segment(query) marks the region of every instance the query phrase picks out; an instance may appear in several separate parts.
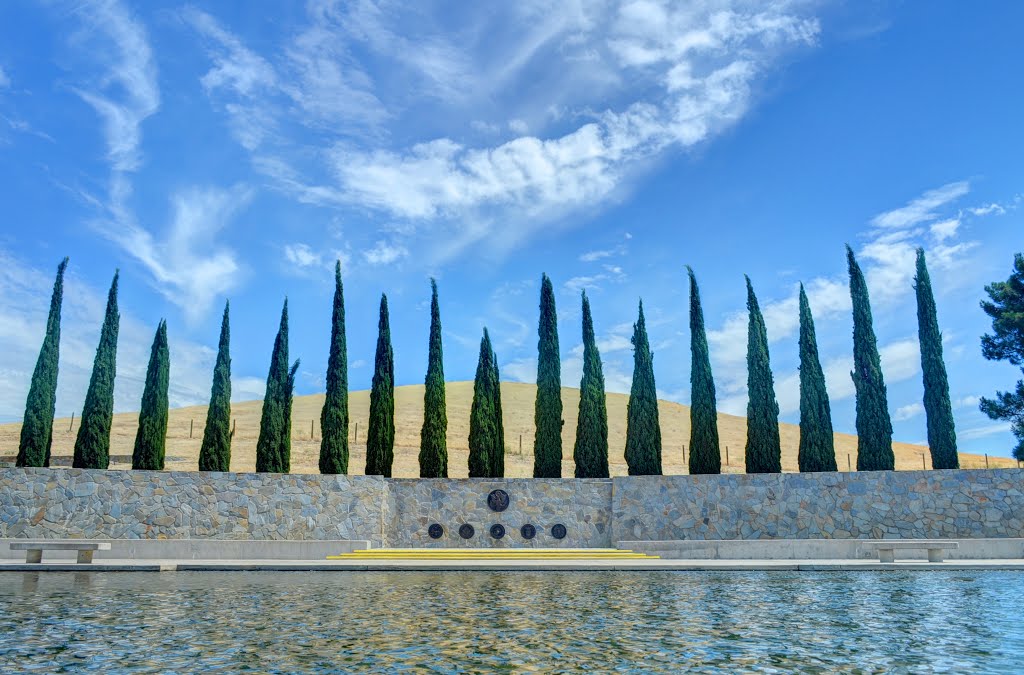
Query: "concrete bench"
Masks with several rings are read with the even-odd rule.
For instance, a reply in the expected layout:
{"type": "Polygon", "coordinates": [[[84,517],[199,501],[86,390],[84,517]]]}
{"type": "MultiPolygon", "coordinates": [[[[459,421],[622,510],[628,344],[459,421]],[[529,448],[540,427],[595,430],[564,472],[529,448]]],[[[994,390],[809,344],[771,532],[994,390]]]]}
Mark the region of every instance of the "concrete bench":
{"type": "Polygon", "coordinates": [[[77,551],[77,563],[88,564],[92,562],[94,551],[99,550],[108,551],[112,548],[110,542],[54,540],[39,540],[35,541],[10,542],[10,550],[26,550],[26,563],[42,563],[42,550],[72,550],[77,551]]]}
{"type": "Polygon", "coordinates": [[[959,544],[954,541],[924,540],[881,540],[877,541],[865,542],[866,546],[877,551],[880,562],[887,563],[895,562],[895,550],[910,550],[927,549],[928,562],[943,562],[943,551],[959,549],[959,544]]]}

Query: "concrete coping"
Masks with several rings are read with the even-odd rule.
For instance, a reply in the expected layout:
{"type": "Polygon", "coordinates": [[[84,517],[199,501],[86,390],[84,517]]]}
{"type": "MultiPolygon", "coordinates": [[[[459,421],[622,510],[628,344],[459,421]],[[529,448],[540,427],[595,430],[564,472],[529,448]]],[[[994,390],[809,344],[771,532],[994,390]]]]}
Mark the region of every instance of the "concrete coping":
{"type": "Polygon", "coordinates": [[[955,541],[943,540],[867,540],[861,543],[871,548],[880,549],[916,549],[920,548],[954,550],[959,548],[959,543],[955,541]]]}
{"type": "Polygon", "coordinates": [[[107,551],[111,550],[111,544],[107,542],[72,540],[31,540],[33,541],[15,542],[10,542],[10,550],[75,550],[77,551],[88,550],[94,551],[99,550],[107,551]]]}

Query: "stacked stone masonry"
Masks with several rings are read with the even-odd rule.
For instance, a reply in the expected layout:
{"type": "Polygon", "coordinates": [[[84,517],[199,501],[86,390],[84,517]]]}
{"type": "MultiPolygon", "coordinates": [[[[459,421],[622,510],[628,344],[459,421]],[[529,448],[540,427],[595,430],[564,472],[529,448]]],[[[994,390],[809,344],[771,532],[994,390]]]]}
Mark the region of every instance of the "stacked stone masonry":
{"type": "Polygon", "coordinates": [[[46,469],[0,469],[0,538],[225,539],[368,539],[374,546],[503,547],[609,547],[620,541],[854,538],[991,538],[1024,537],[1024,472],[1018,469],[898,472],[638,477],[599,480],[555,479],[384,479],[379,477],[46,469]],[[497,488],[509,493],[510,504],[504,512],[490,510],[486,496],[497,488]],[[537,537],[525,540],[519,530],[526,523],[535,526],[537,537]],[[503,524],[506,534],[501,540],[489,536],[492,524],[503,524]],[[428,527],[436,522],[445,529],[439,540],[428,536],[428,527]],[[550,534],[554,525],[564,524],[568,535],[559,541],[550,534]],[[475,534],[470,540],[459,537],[459,527],[472,524],[475,534]]]}

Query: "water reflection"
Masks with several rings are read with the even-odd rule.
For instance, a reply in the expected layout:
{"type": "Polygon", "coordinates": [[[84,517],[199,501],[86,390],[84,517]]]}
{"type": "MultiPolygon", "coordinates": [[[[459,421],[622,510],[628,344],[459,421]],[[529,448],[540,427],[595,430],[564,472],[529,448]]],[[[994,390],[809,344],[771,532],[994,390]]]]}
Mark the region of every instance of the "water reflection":
{"type": "Polygon", "coordinates": [[[1013,629],[1024,598],[1024,577],[1014,573],[985,572],[787,573],[185,573],[0,574],[0,671],[35,672],[88,669],[109,672],[349,672],[355,670],[397,671],[416,668],[432,672],[652,672],[736,670],[771,672],[820,672],[841,670],[1013,672],[1024,653],[1013,629]]]}

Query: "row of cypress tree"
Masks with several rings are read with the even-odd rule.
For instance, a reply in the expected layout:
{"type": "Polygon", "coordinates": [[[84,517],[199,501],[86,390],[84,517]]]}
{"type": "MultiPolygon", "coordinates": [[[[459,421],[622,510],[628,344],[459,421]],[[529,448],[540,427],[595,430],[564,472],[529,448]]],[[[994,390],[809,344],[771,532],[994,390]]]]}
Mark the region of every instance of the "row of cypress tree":
{"type": "MultiPolygon", "coordinates": [[[[857,396],[858,470],[893,470],[892,431],[866,282],[851,248],[847,247],[854,329],[854,380],[857,396]]],[[[781,472],[781,442],[765,324],[750,278],[746,277],[748,314],[748,390],[746,468],[748,473],[781,472]]],[[[534,450],[534,477],[561,478],[563,409],[561,398],[561,368],[553,285],[545,273],[541,282],[534,450]]],[[[957,468],[956,440],[935,305],[923,250],[918,250],[915,281],[929,442],[934,468],[957,468]]],[[[799,466],[801,471],[836,471],[830,407],[808,298],[801,283],[799,294],[800,420],[799,466]]],[[[118,277],[115,273],[75,447],[73,467],[108,468],[119,314],[117,307],[118,277]]],[[[30,386],[18,457],[18,466],[49,466],[59,354],[60,318],[66,258],[58,267],[44,340],[30,386]]],[[[689,268],[691,345],[691,424],[689,470],[692,474],[721,472],[716,396],[699,289],[693,269],[689,268]]],[[[630,475],[659,475],[662,470],[662,450],[653,362],[641,300],[633,334],[634,372],[627,413],[626,459],[630,475]]],[[[583,375],[573,456],[576,477],[608,477],[608,426],[603,374],[589,301],[582,292],[583,375]]],[[[290,467],[291,410],[298,360],[289,367],[287,298],[273,348],[257,444],[257,472],[288,472],[290,467]]],[[[340,262],[335,267],[335,285],[319,466],[322,473],[347,473],[349,412],[344,297],[340,262]]],[[[497,358],[485,327],[481,342],[471,411],[469,472],[474,477],[503,477],[505,449],[497,358]]],[[[394,454],[394,363],[386,295],[382,294],[371,396],[365,474],[391,476],[394,454]]],[[[447,477],[446,413],[440,314],[436,282],[431,278],[431,321],[419,460],[421,477],[447,477]]],[[[133,469],[163,469],[168,412],[169,353],[166,321],[160,321],[151,351],[133,456],[133,469]]],[[[225,305],[199,462],[200,471],[228,471],[230,466],[230,306],[225,305]]]]}

